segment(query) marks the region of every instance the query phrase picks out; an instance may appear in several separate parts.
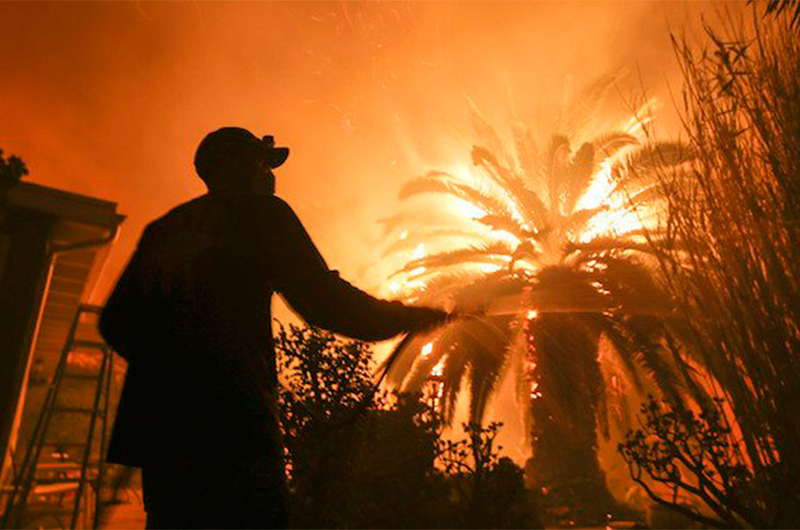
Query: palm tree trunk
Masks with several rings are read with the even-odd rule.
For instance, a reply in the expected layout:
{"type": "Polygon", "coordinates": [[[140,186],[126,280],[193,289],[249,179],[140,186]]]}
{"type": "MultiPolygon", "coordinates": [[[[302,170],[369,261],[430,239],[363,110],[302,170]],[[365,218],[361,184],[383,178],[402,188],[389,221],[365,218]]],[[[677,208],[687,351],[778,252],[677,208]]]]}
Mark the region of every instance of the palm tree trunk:
{"type": "Polygon", "coordinates": [[[531,436],[533,455],[525,469],[543,501],[540,508],[549,515],[554,523],[576,524],[580,526],[605,524],[605,516],[616,504],[609,492],[597,456],[596,418],[603,381],[597,356],[600,333],[591,324],[591,314],[542,314],[530,323],[528,331],[529,356],[536,365],[531,376],[531,436]]]}

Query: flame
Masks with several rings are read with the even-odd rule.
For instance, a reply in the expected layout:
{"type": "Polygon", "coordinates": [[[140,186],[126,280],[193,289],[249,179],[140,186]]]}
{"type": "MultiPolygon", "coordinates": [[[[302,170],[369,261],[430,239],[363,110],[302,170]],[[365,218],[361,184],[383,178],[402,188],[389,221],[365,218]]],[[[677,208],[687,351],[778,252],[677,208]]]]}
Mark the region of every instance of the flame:
{"type": "Polygon", "coordinates": [[[428,342],[422,347],[421,352],[421,358],[425,358],[429,357],[433,350],[433,346],[434,346],[433,342],[428,342]]]}
{"type": "Polygon", "coordinates": [[[431,372],[431,376],[435,377],[439,377],[443,376],[444,361],[444,357],[432,368],[431,372]]]}
{"type": "MultiPolygon", "coordinates": [[[[591,182],[571,212],[550,212],[540,226],[528,227],[529,216],[521,210],[525,201],[515,200],[516,190],[503,187],[501,179],[493,179],[481,169],[455,164],[442,169],[447,181],[465,185],[481,195],[491,198],[485,204],[479,198],[477,203],[470,202],[471,194],[430,195],[417,199],[435,213],[443,223],[435,228],[445,227],[453,229],[454,235],[444,238],[440,233],[434,237],[426,237],[427,226],[418,232],[414,228],[404,229],[399,235],[400,240],[411,240],[416,245],[411,252],[402,254],[406,259],[402,266],[438,253],[470,248],[490,247],[494,244],[504,243],[509,249],[507,256],[502,254],[456,264],[460,271],[488,274],[497,273],[512,264],[514,271],[526,270],[535,274],[541,267],[562,261],[565,243],[589,243],[599,237],[618,238],[642,230],[655,216],[656,211],[639,205],[632,206],[629,195],[618,184],[615,167],[631,152],[624,148],[599,163],[591,177],[591,182]],[[565,220],[559,216],[581,211],[593,212],[592,217],[580,225],[568,228],[563,231],[559,222],[565,220]],[[506,216],[510,217],[526,234],[502,225],[506,216]],[[510,252],[524,244],[534,250],[512,255],[510,252]],[[537,230],[545,236],[532,235],[537,230]],[[491,204],[501,205],[495,209],[491,204]]],[[[405,296],[408,301],[418,301],[428,282],[435,278],[440,268],[414,264],[413,269],[389,277],[388,290],[395,296],[405,296]]],[[[639,116],[617,129],[639,136],[646,123],[647,113],[655,102],[651,101],[643,107],[645,118],[639,116]]],[[[544,199],[549,190],[528,188],[544,199]]],[[[527,313],[527,320],[535,319],[538,315],[527,313]]],[[[521,170],[511,165],[508,170],[513,173],[521,170]]]]}
{"type": "Polygon", "coordinates": [[[616,185],[611,176],[611,163],[606,159],[596,174],[590,187],[577,203],[576,208],[581,209],[593,209],[603,207],[607,209],[597,214],[589,221],[587,229],[581,233],[578,239],[581,243],[586,243],[600,236],[608,236],[617,237],[644,228],[644,219],[648,217],[647,213],[630,208],[624,191],[615,190],[616,185]]]}

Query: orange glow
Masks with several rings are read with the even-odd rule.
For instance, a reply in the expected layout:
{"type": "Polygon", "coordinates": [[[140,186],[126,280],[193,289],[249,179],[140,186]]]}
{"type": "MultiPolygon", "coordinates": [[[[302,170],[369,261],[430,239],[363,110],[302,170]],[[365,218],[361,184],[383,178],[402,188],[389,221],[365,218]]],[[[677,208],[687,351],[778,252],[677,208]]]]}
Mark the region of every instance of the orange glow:
{"type": "Polygon", "coordinates": [[[440,377],[443,375],[444,365],[444,359],[441,359],[432,369],[430,374],[434,377],[440,377]]]}

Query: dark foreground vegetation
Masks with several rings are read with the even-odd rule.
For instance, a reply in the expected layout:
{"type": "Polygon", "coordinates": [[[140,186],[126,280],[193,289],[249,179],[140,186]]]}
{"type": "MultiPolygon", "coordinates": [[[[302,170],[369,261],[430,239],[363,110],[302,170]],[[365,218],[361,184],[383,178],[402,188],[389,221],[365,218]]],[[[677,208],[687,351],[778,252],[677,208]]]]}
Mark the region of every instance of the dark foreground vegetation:
{"type": "Polygon", "coordinates": [[[462,439],[448,440],[441,438],[443,422],[425,394],[373,394],[372,367],[368,347],[361,343],[337,340],[333,335],[316,329],[291,326],[279,332],[277,344],[285,384],[281,399],[287,456],[290,472],[291,526],[305,528],[529,528],[538,526],[523,480],[522,469],[507,458],[500,457],[494,440],[501,425],[467,425],[462,439]]]}
{"type": "Polygon", "coordinates": [[[660,274],[677,305],[677,317],[686,324],[681,345],[676,334],[668,338],[675,352],[700,371],[686,370],[685,383],[692,399],[687,403],[652,402],[643,409],[644,428],[631,434],[620,448],[631,466],[633,477],[647,488],[652,498],[686,514],[708,527],[800,527],[800,388],[796,383],[800,374],[800,124],[800,42],[787,21],[778,17],[772,24],[754,22],[754,30],[745,32],[741,23],[727,17],[723,30],[708,31],[709,45],[699,54],[683,40],[675,43],[685,82],[683,115],[689,146],[696,160],[689,171],[660,174],[667,193],[671,242],[656,247],[660,274]]]}

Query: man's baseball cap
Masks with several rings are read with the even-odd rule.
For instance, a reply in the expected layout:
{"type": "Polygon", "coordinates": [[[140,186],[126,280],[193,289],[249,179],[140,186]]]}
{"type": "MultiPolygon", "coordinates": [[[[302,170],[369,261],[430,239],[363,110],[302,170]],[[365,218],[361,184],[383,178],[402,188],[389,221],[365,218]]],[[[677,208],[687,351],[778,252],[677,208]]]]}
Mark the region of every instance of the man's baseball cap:
{"type": "Polygon", "coordinates": [[[237,127],[224,127],[210,133],[200,142],[195,155],[194,162],[197,173],[204,181],[227,166],[246,157],[263,157],[269,168],[277,168],[286,161],[290,150],[286,147],[275,147],[274,136],[264,136],[261,140],[246,129],[237,127]]]}

